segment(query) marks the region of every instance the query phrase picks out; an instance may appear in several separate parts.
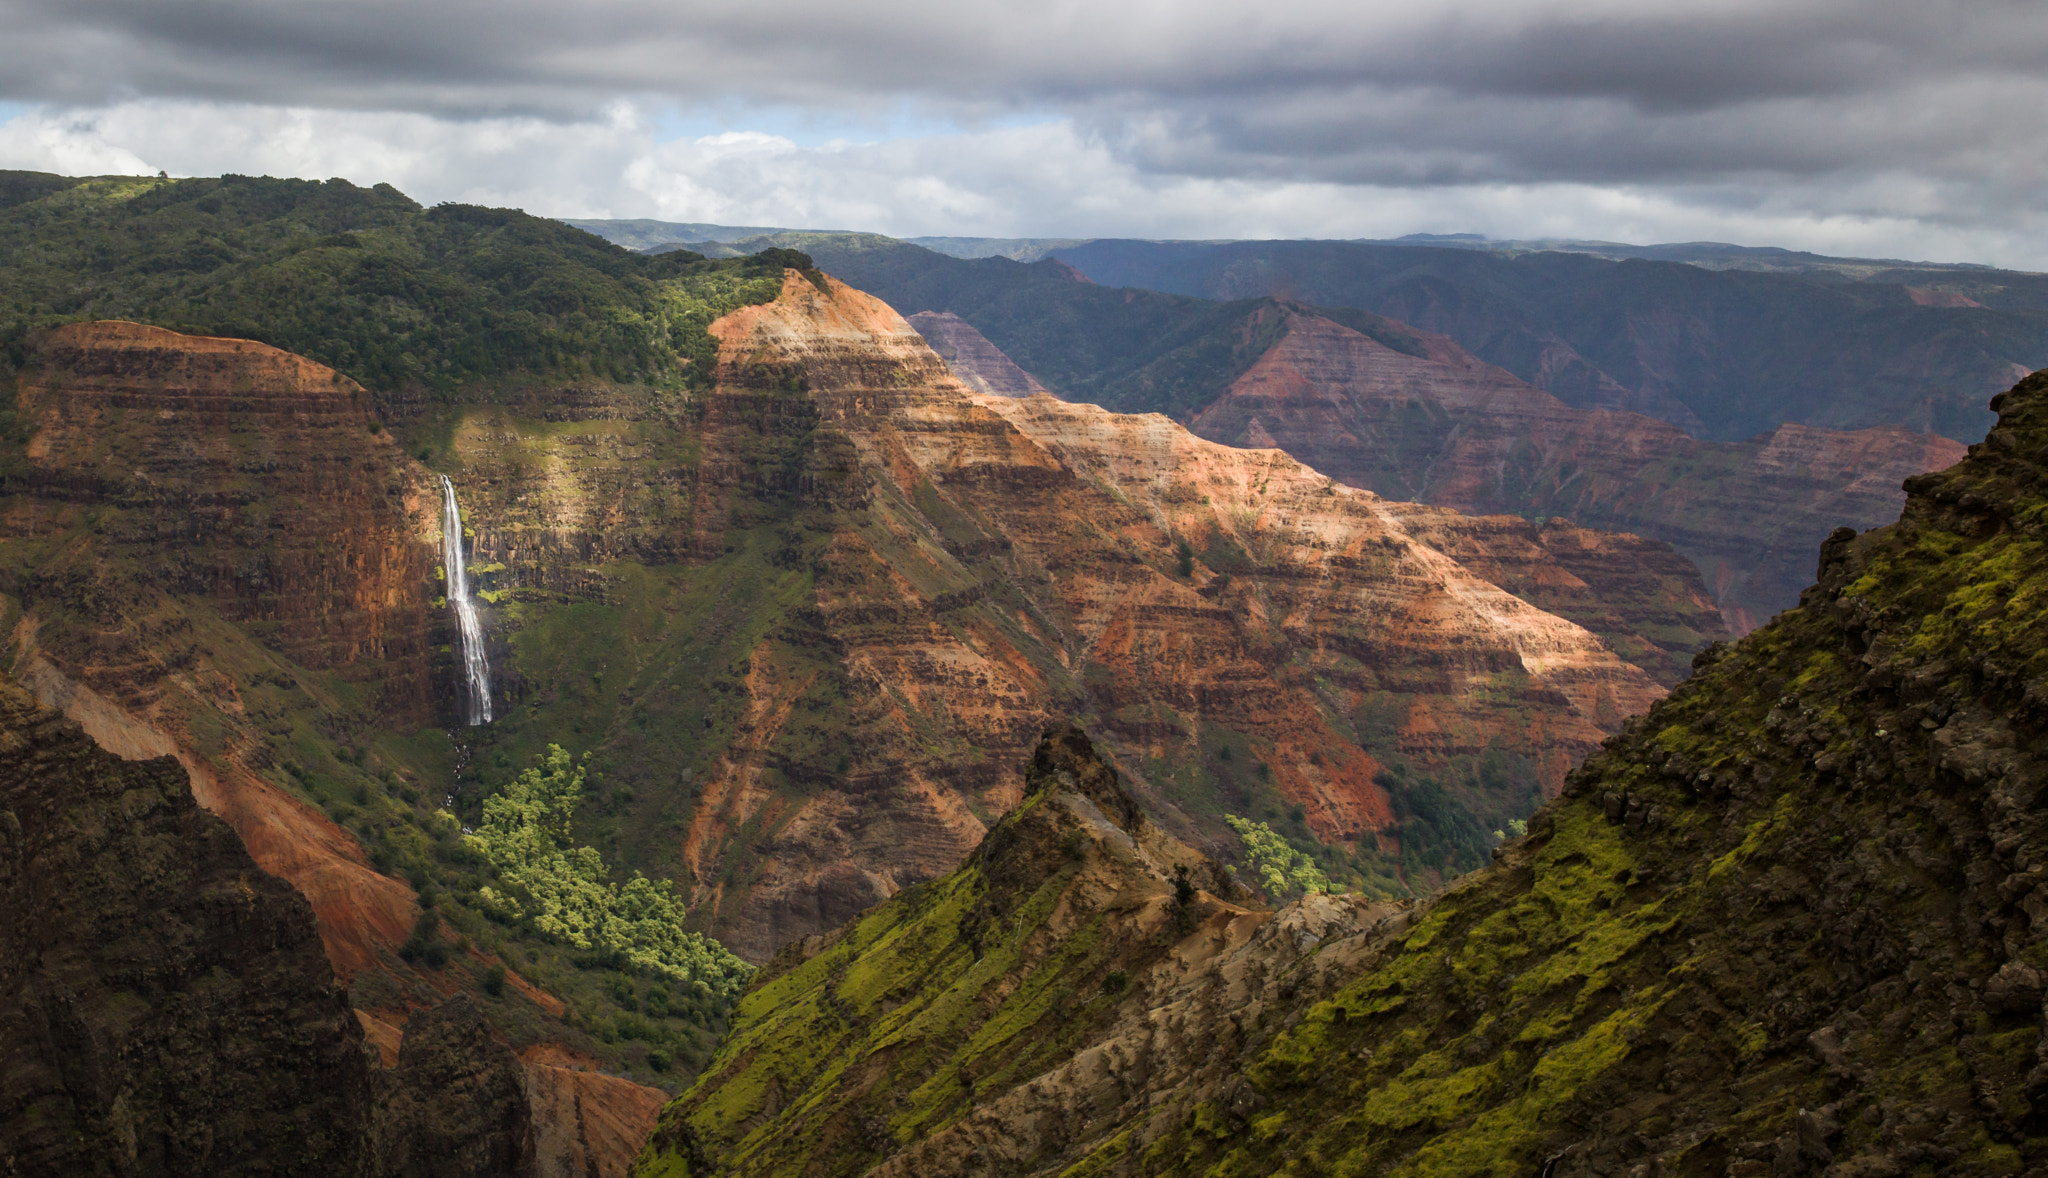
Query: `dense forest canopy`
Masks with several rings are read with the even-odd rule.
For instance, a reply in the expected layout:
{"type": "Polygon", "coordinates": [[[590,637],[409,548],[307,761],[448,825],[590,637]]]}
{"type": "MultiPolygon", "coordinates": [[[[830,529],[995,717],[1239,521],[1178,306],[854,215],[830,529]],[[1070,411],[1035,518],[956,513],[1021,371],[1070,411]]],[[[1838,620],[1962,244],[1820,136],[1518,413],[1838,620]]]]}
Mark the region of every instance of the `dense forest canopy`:
{"type": "Polygon", "coordinates": [[[716,349],[704,327],[733,308],[774,298],[785,264],[808,269],[811,260],[793,250],[770,250],[749,258],[709,260],[688,251],[642,256],[567,225],[514,210],[450,204],[424,208],[390,186],[234,176],[198,179],[103,177],[83,180],[4,171],[0,189],[0,366],[18,367],[40,333],[66,321],[128,318],[194,333],[255,339],[326,363],[373,389],[424,388],[444,397],[465,386],[516,378],[692,386],[708,380],[716,349]]]}

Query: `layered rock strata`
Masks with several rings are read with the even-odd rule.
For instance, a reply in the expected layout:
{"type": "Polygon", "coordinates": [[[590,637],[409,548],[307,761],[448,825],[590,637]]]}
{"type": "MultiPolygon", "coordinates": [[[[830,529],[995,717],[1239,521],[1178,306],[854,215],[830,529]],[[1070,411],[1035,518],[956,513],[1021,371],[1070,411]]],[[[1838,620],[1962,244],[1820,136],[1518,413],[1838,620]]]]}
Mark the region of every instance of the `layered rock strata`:
{"type": "MultiPolygon", "coordinates": [[[[1396,753],[1435,766],[1497,746],[1527,760],[1529,791],[1559,780],[1573,757],[1660,693],[1652,681],[1580,627],[1528,606],[1409,535],[1374,496],[1336,485],[1277,452],[1245,452],[1204,443],[1163,419],[1088,415],[1049,399],[974,398],[898,315],[838,283],[791,277],[781,299],[721,319],[720,398],[794,402],[752,417],[781,421],[808,404],[818,417],[807,467],[791,466],[794,493],[830,514],[811,565],[810,625],[830,636],[832,665],[820,671],[763,647],[750,662],[748,729],[707,782],[690,833],[690,868],[713,881],[735,831],[767,822],[756,910],[790,885],[815,895],[843,865],[862,864],[872,900],[939,871],[978,841],[986,814],[1015,804],[1015,770],[1041,726],[1060,712],[1093,711],[1129,763],[1154,767],[1140,788],[1189,837],[1216,837],[1189,816],[1248,804],[1218,785],[1208,749],[1233,740],[1323,840],[1373,847],[1394,823],[1396,804],[1375,776],[1396,753]],[[842,677],[848,768],[798,797],[772,787],[774,746],[803,715],[794,706],[820,674],[842,677]],[[1361,709],[1384,730],[1358,733],[1361,709]],[[934,756],[934,736],[959,749],[934,756]]],[[[732,942],[758,954],[807,928],[783,915],[761,929],[756,915],[729,926],[732,942]]]]}
{"type": "MultiPolygon", "coordinates": [[[[1093,715],[1141,794],[1178,836],[1230,848],[1223,813],[1250,813],[1338,847],[1388,887],[1427,880],[1482,852],[1483,836],[1557,786],[1572,761],[1659,694],[1658,683],[1612,648],[1669,662],[1669,637],[1591,602],[1573,604],[1599,635],[1503,591],[1412,529],[1396,505],[1325,479],[1282,454],[1206,444],[1162,419],[1088,413],[1041,398],[976,400],[914,330],[885,306],[815,272],[788,271],[780,298],[720,319],[717,383],[706,392],[598,388],[454,411],[438,461],[456,481],[504,715],[467,732],[455,808],[553,741],[593,752],[586,835],[622,863],[684,882],[706,926],[755,960],[953,866],[1021,793],[1016,767],[1047,722],[1064,715],[1093,715]]],[[[108,325],[68,329],[23,394],[35,431],[7,510],[22,579],[16,662],[49,695],[140,751],[176,751],[262,860],[308,892],[343,970],[399,970],[411,997],[370,1009],[392,1026],[448,991],[390,960],[418,913],[408,888],[368,869],[355,838],[274,784],[291,764],[328,748],[380,765],[398,788],[450,770],[402,730],[442,714],[454,675],[446,654],[394,647],[399,633],[449,637],[434,601],[435,483],[372,424],[346,381],[253,346],[108,325]],[[329,545],[286,537],[282,517],[302,510],[315,538],[345,522],[300,486],[328,465],[357,531],[329,545]],[[166,558],[173,501],[231,505],[203,537],[166,558]],[[204,584],[161,572],[188,564],[245,571],[204,584]],[[271,568],[306,599],[285,603],[246,570],[271,568]],[[228,443],[197,427],[196,407],[218,403],[228,443]]],[[[1499,526],[1462,536],[1463,560],[1495,563],[1605,602],[1605,590],[1499,526]]]]}
{"type": "Polygon", "coordinates": [[[1946,466],[1963,455],[1958,443],[1890,426],[1844,433],[1788,423],[1743,443],[1700,442],[1666,422],[1634,413],[1577,409],[1470,354],[1446,337],[1414,332],[1420,354],[1410,355],[1295,305],[1279,303],[1266,313],[1285,319],[1285,334],[1219,398],[1198,412],[1189,426],[1202,436],[1237,445],[1278,446],[1326,474],[1398,499],[1426,502],[1464,512],[1566,517],[1584,527],[1630,532],[1667,542],[1697,564],[1732,627],[1744,633],[1792,602],[1806,578],[1806,554],[1834,525],[1874,526],[1897,512],[1902,478],[1946,466]]]}
{"type": "MultiPolygon", "coordinates": [[[[396,955],[421,914],[412,885],[377,869],[361,838],[397,824],[395,812],[366,804],[353,831],[283,783],[315,781],[315,770],[362,771],[367,746],[392,729],[418,731],[458,704],[437,592],[438,486],[373,420],[365,391],[332,370],[251,341],[195,337],[124,322],[63,327],[46,343],[20,381],[17,417],[28,439],[7,474],[0,570],[6,577],[13,672],[27,689],[76,720],[99,745],[133,761],[175,756],[199,805],[227,820],[260,869],[285,881],[309,902],[336,977],[377,998],[370,1023],[395,1046],[415,1006],[434,1006],[490,964],[471,950],[461,972],[418,970],[396,955]]],[[[651,1091],[623,1082],[589,1091],[594,1116],[651,1125],[651,1091]]],[[[415,791],[431,769],[390,754],[375,764],[394,792],[415,791]]],[[[531,1002],[544,1027],[563,1005],[511,973],[510,992],[531,1002]]],[[[574,1093],[589,1087],[579,1074],[539,1065],[536,1086],[574,1093]]],[[[555,1173],[617,1172],[632,1147],[583,1150],[608,1161],[555,1173]]],[[[547,1108],[574,1117],[579,1108],[551,1098],[547,1108]]],[[[559,1131],[581,1141],[579,1123],[559,1131]]]]}
{"type": "Polygon", "coordinates": [[[336,967],[347,978],[406,937],[414,915],[410,889],[373,871],[356,838],[270,780],[298,713],[314,707],[349,725],[426,723],[434,717],[428,592],[435,567],[419,522],[422,486],[390,438],[374,428],[363,390],[329,369],[253,342],[195,337],[127,323],[87,323],[58,330],[20,382],[17,417],[30,432],[23,463],[9,474],[6,541],[20,607],[12,633],[13,674],[107,745],[130,756],[175,755],[186,765],[201,803],[231,821],[263,868],[292,882],[313,902],[336,967]],[[336,706],[335,691],[359,692],[367,701],[352,717],[336,706]]]}
{"type": "MultiPolygon", "coordinates": [[[[364,389],[329,368],[255,342],[184,335],[138,324],[99,322],[62,327],[41,347],[18,389],[17,421],[32,434],[22,467],[10,474],[10,493],[20,496],[6,523],[10,538],[49,545],[21,592],[25,599],[86,597],[131,619],[146,614],[166,595],[204,600],[227,622],[261,628],[270,644],[294,663],[368,685],[379,718],[415,725],[432,719],[428,587],[435,566],[424,540],[433,504],[391,439],[374,421],[364,389]],[[137,558],[131,574],[110,584],[95,559],[137,558]],[[75,532],[84,514],[110,506],[86,544],[75,532]]],[[[132,632],[99,635],[83,683],[132,712],[147,712],[168,668],[197,657],[191,638],[132,632]]],[[[45,651],[68,656],[45,634],[45,651]]]]}

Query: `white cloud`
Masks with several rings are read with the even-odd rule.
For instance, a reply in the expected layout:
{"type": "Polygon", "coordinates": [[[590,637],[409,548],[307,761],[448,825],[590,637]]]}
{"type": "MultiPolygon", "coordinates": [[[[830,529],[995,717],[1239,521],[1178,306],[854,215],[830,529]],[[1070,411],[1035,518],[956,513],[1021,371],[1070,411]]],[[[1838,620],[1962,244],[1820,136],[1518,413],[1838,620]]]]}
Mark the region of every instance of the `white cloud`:
{"type": "Polygon", "coordinates": [[[520,207],[543,214],[868,230],[896,235],[1227,237],[1390,237],[1412,232],[1479,232],[1502,237],[1588,237],[1628,241],[1712,240],[1781,245],[1829,253],[1985,262],[2048,269],[2048,217],[2031,211],[2039,169],[2014,165],[2006,196],[1989,201],[1978,182],[1932,177],[1905,169],[1795,180],[1682,183],[1588,183],[1559,180],[1383,185],[1147,166],[1074,118],[865,142],[801,145],[785,136],[743,130],[667,140],[636,105],[617,101],[597,117],[568,123],[526,116],[463,120],[434,115],[144,99],[82,111],[33,108],[0,126],[0,165],[81,174],[116,172],[209,175],[227,171],[391,183],[427,204],[447,200],[520,207]]]}

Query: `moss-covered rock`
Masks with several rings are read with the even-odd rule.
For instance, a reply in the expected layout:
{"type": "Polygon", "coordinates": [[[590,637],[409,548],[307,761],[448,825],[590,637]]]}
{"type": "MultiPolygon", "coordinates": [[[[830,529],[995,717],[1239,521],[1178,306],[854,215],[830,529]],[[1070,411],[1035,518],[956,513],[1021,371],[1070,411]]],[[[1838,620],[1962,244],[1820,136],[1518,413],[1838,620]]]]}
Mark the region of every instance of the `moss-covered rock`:
{"type": "Polygon", "coordinates": [[[1909,481],[1911,499],[1900,524],[1863,535],[1838,530],[1800,607],[1739,644],[1705,654],[1694,677],[1590,760],[1497,863],[1440,898],[1395,955],[1299,1016],[1243,1069],[1265,1112],[1226,1136],[1204,1133],[1195,1111],[1155,1118],[1110,1173],[1817,1173],[1833,1161],[1851,1173],[2018,1173],[2048,1164],[2048,1072],[2039,981],[2048,945],[2036,923],[2048,826],[2040,804],[2048,679],[2045,463],[2048,459],[2048,377],[2035,376],[1999,400],[2000,426],[1956,468],[1909,481]]]}
{"type": "Polygon", "coordinates": [[[1189,874],[1222,888],[1206,859],[1145,823],[1133,800],[1078,728],[1064,724],[1047,733],[1031,763],[1024,802],[991,830],[968,863],[954,873],[900,894],[834,935],[795,943],[765,969],[736,1011],[734,1029],[696,1085],[668,1108],[637,1170],[644,1174],[741,1174],[858,1173],[961,1121],[980,1103],[1054,1066],[1097,1039],[1121,1006],[1144,1001],[1131,979],[1168,955],[1199,926],[1245,912],[1204,892],[1177,897],[1175,878],[1189,874]]]}

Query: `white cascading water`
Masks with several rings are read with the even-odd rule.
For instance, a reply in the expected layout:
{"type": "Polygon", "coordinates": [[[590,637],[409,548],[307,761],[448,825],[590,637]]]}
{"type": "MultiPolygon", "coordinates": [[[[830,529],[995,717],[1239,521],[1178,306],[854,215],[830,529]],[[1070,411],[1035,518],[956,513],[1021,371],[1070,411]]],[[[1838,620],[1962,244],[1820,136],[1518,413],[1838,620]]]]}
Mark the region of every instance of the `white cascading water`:
{"type": "Polygon", "coordinates": [[[469,595],[463,549],[463,530],[454,486],[444,474],[441,478],[444,492],[443,544],[447,599],[454,611],[458,626],[459,652],[464,674],[468,708],[468,725],[475,726],[493,721],[489,670],[478,612],[469,595]]]}

